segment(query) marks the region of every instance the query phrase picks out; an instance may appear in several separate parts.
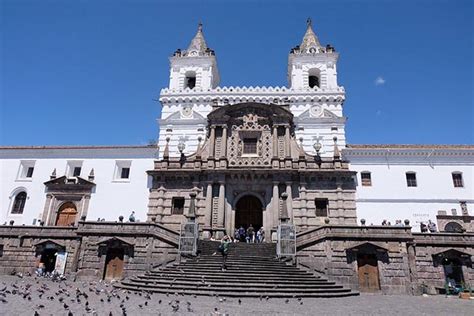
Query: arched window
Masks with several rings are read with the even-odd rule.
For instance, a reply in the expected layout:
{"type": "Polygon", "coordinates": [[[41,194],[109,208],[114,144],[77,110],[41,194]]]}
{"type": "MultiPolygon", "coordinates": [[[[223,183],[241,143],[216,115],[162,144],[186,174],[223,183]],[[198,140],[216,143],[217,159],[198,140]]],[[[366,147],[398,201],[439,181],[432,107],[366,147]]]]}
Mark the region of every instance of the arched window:
{"type": "Polygon", "coordinates": [[[309,86],[310,88],[314,88],[315,86],[318,87],[320,86],[319,82],[319,78],[318,77],[314,75],[310,75],[308,79],[309,86]]]}
{"type": "Polygon", "coordinates": [[[23,192],[19,192],[15,197],[15,198],[11,212],[11,214],[23,214],[24,208],[26,202],[27,196],[26,192],[22,191],[23,192]]]}
{"type": "Polygon", "coordinates": [[[319,69],[310,69],[308,73],[308,84],[310,88],[318,87],[319,89],[320,85],[320,73],[319,69]]]}
{"type": "Polygon", "coordinates": [[[454,222],[450,222],[444,226],[446,227],[444,228],[445,232],[460,233],[464,232],[463,231],[463,227],[458,223],[454,222]]]}
{"type": "Polygon", "coordinates": [[[196,85],[196,73],[192,71],[186,73],[185,82],[185,88],[193,89],[196,85]]]}

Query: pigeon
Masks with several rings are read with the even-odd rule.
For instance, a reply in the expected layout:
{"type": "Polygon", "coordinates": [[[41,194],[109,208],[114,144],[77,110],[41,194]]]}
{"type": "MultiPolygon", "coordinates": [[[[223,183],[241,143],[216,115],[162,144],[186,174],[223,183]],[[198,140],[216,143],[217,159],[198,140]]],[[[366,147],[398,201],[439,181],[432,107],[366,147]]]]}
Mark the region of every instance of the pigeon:
{"type": "Polygon", "coordinates": [[[240,306],[242,302],[241,299],[238,299],[238,303],[240,306]]]}
{"type": "Polygon", "coordinates": [[[39,316],[40,315],[36,310],[34,313],[34,316],[39,316]]]}
{"type": "Polygon", "coordinates": [[[73,314],[70,310],[68,313],[68,316],[73,316],[73,314]]]}
{"type": "Polygon", "coordinates": [[[289,299],[286,299],[285,302],[287,305],[289,303],[289,299]]]}
{"type": "Polygon", "coordinates": [[[65,302],[63,306],[65,308],[63,309],[68,309],[69,307],[65,302]]]}

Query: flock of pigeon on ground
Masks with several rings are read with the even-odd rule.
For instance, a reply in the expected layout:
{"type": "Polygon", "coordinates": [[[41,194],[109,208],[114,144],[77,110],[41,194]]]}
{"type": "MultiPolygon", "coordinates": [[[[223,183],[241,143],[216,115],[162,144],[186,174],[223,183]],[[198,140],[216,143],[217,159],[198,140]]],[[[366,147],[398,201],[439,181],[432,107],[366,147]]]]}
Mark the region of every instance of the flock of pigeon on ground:
{"type": "MultiPolygon", "coordinates": [[[[159,315],[194,313],[192,304],[189,300],[190,296],[176,293],[156,294],[145,292],[137,292],[116,288],[111,284],[103,281],[85,282],[70,282],[64,279],[51,280],[43,277],[25,277],[18,273],[16,278],[7,282],[0,282],[0,311],[7,311],[9,300],[19,302],[23,300],[27,303],[21,307],[27,309],[33,307],[33,316],[46,315],[57,315],[57,312],[50,312],[53,305],[54,309],[64,311],[64,315],[68,316],[89,314],[94,315],[135,315],[140,313],[144,315],[150,314],[159,315]]],[[[216,305],[207,315],[223,316],[228,314],[222,311],[224,303],[229,301],[226,297],[217,297],[216,305]]],[[[258,299],[268,301],[270,297],[261,297],[258,299]]],[[[241,299],[231,301],[243,304],[241,299]]],[[[303,301],[298,297],[297,302],[302,305],[303,301]]],[[[285,303],[289,304],[289,299],[285,299],[285,303]]],[[[198,314],[204,314],[199,310],[198,314]]],[[[15,310],[19,309],[18,305],[15,310]]]]}

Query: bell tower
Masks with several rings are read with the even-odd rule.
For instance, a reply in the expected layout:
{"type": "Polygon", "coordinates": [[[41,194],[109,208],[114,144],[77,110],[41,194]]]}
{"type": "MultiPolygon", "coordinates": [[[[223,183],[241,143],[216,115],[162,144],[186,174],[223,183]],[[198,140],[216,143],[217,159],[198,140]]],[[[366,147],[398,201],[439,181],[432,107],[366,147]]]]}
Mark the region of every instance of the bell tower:
{"type": "Polygon", "coordinates": [[[196,89],[206,90],[214,88],[219,84],[220,79],[215,54],[213,50],[208,47],[204,38],[201,22],[199,23],[197,32],[186,50],[177,49],[170,58],[170,75],[169,88],[173,90],[196,89]]]}
{"type": "Polygon", "coordinates": [[[291,49],[288,60],[288,81],[290,89],[299,90],[305,90],[309,88],[317,90],[322,89],[332,90],[338,88],[336,64],[339,55],[331,45],[322,46],[313,30],[311,19],[307,19],[307,29],[301,44],[291,49]]]}

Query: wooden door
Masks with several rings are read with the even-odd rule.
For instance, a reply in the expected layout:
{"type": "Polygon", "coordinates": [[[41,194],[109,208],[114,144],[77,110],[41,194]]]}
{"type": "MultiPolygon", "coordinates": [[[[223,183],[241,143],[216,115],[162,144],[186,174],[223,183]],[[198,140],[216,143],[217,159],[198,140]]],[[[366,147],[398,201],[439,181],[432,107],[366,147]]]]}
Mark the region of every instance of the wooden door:
{"type": "Polygon", "coordinates": [[[378,265],[376,255],[372,254],[359,254],[357,260],[358,266],[359,288],[361,292],[375,292],[380,290],[379,278],[378,265]]]}
{"type": "Polygon", "coordinates": [[[123,274],[124,260],[124,253],[123,249],[112,248],[108,250],[106,258],[106,264],[104,274],[104,280],[116,280],[121,279],[123,274]]]}
{"type": "Polygon", "coordinates": [[[74,204],[70,202],[64,204],[60,207],[56,221],[56,226],[72,226],[76,223],[77,210],[74,204]]]}

